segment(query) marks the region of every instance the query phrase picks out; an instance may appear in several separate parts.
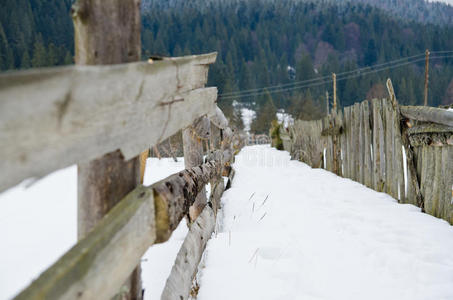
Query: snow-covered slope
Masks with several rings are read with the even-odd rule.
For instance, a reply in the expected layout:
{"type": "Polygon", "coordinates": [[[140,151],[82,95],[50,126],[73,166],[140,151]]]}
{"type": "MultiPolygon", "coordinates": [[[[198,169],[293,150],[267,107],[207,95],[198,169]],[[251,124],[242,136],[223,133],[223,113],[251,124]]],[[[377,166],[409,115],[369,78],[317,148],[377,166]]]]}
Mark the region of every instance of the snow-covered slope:
{"type": "Polygon", "coordinates": [[[323,170],[313,169],[302,163],[290,160],[289,153],[276,151],[267,146],[255,146],[243,149],[235,163],[236,175],[232,188],[224,194],[221,225],[220,230],[208,243],[205,264],[200,280],[199,300],[224,299],[307,299],[311,300],[396,299],[453,299],[453,228],[447,222],[422,213],[415,206],[399,204],[387,194],[378,193],[348,179],[343,179],[323,170]]]}

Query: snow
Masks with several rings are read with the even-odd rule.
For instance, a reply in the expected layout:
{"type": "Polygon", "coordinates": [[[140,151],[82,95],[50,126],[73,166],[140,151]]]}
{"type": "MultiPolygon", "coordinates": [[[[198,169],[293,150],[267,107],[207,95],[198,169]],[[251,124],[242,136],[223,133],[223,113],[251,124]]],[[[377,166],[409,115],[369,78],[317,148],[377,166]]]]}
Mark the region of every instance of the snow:
{"type": "Polygon", "coordinates": [[[252,122],[256,117],[256,112],[253,110],[246,108],[241,108],[241,115],[244,126],[244,131],[248,133],[250,132],[252,122]]]}
{"type": "Polygon", "coordinates": [[[453,0],[426,0],[429,2],[440,2],[445,3],[451,5],[453,5],[453,0]]]}
{"type": "MultiPolygon", "coordinates": [[[[319,169],[312,169],[303,163],[291,161],[288,152],[277,151],[267,146],[245,147],[235,160],[236,175],[232,188],[224,193],[217,232],[209,242],[199,278],[200,288],[198,299],[248,299],[453,299],[453,255],[453,229],[446,222],[422,213],[415,206],[399,204],[388,195],[375,192],[359,184],[319,169]]],[[[11,298],[76,243],[76,217],[77,169],[73,166],[50,175],[26,189],[24,183],[1,194],[0,233],[2,240],[0,248],[0,299],[11,298]]],[[[164,285],[187,231],[187,224],[183,220],[168,242],[151,247],[144,256],[142,262],[142,273],[146,299],[159,299],[164,285]]],[[[151,184],[183,169],[184,165],[182,158],[176,163],[169,159],[150,158],[147,162],[145,185],[151,184]]]]}
{"type": "MultiPolygon", "coordinates": [[[[25,183],[0,194],[0,235],[2,239],[0,246],[0,299],[10,299],[25,287],[43,271],[51,265],[77,242],[77,167],[73,166],[68,168],[55,172],[27,188],[25,183]]],[[[166,280],[170,272],[178,251],[187,232],[185,221],[183,221],[167,243],[151,247],[144,256],[142,263],[142,275],[143,285],[145,289],[146,299],[159,299],[166,280]]],[[[145,185],[149,185],[170,175],[184,169],[184,160],[179,157],[177,164],[170,158],[164,158],[160,161],[156,158],[148,158],[144,181],[145,185]]]]}
{"type": "Polygon", "coordinates": [[[0,246],[0,299],[10,298],[16,294],[76,243],[77,235],[76,231],[77,187],[77,167],[73,166],[68,168],[55,172],[27,188],[24,183],[5,192],[0,195],[0,235],[2,239],[0,246]]]}
{"type": "Polygon", "coordinates": [[[348,179],[341,178],[324,170],[312,169],[303,163],[291,161],[288,153],[274,150],[267,146],[252,146],[242,150],[235,162],[236,175],[232,188],[224,193],[219,231],[208,243],[204,269],[200,273],[200,290],[197,300],[219,299],[439,299],[453,299],[453,258],[451,251],[453,244],[453,229],[447,222],[422,213],[414,206],[401,204],[386,194],[378,193],[348,179]]]}
{"type": "Polygon", "coordinates": [[[453,108],[449,108],[448,111],[453,111],[453,108]]]}
{"type": "Polygon", "coordinates": [[[280,109],[276,114],[277,119],[280,124],[281,124],[286,128],[294,124],[294,119],[290,114],[286,113],[284,109],[280,109]]]}

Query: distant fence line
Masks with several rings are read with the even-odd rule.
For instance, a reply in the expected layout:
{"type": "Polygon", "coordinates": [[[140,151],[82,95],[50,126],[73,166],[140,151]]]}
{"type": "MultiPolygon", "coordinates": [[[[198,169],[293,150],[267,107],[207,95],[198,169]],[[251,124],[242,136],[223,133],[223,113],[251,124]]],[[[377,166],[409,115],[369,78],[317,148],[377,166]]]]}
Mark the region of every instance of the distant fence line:
{"type": "Polygon", "coordinates": [[[410,203],[418,206],[431,215],[444,219],[453,225],[453,201],[452,196],[453,174],[453,112],[438,108],[399,106],[395,99],[375,99],[371,101],[364,101],[345,108],[344,111],[334,112],[321,120],[309,121],[297,120],[293,126],[281,131],[280,135],[283,141],[284,149],[290,152],[293,158],[302,161],[315,168],[324,168],[339,175],[361,183],[377,191],[386,193],[403,203],[410,203]]]}

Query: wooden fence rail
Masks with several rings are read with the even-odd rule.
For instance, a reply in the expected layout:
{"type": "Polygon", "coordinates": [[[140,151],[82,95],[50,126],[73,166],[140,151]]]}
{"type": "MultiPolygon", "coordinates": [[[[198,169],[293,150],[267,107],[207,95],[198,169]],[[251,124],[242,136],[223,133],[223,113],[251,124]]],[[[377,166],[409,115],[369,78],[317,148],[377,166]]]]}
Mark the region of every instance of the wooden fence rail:
{"type": "Polygon", "coordinates": [[[229,187],[234,173],[230,166],[234,157],[233,143],[235,138],[222,111],[215,104],[217,88],[203,88],[206,81],[208,64],[214,62],[216,54],[167,59],[151,64],[147,63],[94,67],[69,67],[0,74],[0,141],[2,145],[0,152],[4,158],[1,163],[0,188],[5,189],[30,176],[43,176],[53,170],[92,159],[117,149],[121,151],[125,161],[182,129],[187,128],[190,142],[184,154],[188,161],[193,158],[190,167],[148,187],[140,185],[125,197],[85,236],[70,250],[14,299],[110,299],[116,295],[139,263],[142,256],[151,245],[167,241],[183,217],[188,216],[198,196],[204,194],[204,186],[211,182],[212,190],[210,199],[198,204],[198,212],[189,220],[192,224],[164,291],[162,299],[173,299],[174,294],[179,299],[187,299],[205,246],[213,230],[221,196],[225,188],[222,175],[229,177],[229,187]],[[213,151],[208,157],[209,161],[202,163],[203,151],[194,151],[193,144],[199,145],[202,139],[210,140],[213,151]],[[33,110],[31,103],[36,101],[40,106],[33,110]],[[62,112],[59,103],[67,101],[62,112]],[[160,83],[163,77],[169,86],[160,83]]]}
{"type": "Polygon", "coordinates": [[[338,112],[334,111],[322,120],[310,121],[298,121],[287,131],[282,131],[281,136],[285,150],[290,151],[294,159],[298,159],[316,168],[322,167],[339,175],[361,183],[377,191],[386,193],[403,203],[410,203],[421,207],[428,213],[444,219],[453,224],[453,207],[452,196],[453,174],[453,112],[438,108],[399,106],[396,101],[386,99],[359,102],[338,112]]]}
{"type": "Polygon", "coordinates": [[[68,166],[72,164],[86,162],[119,149],[127,160],[137,155],[142,151],[174,134],[179,130],[193,123],[195,119],[214,111],[217,94],[217,88],[203,88],[207,80],[208,68],[216,59],[216,53],[178,58],[170,58],[152,63],[143,62],[106,66],[76,66],[8,73],[0,75],[0,157],[0,192],[30,177],[40,178],[51,172],[68,166]]]}

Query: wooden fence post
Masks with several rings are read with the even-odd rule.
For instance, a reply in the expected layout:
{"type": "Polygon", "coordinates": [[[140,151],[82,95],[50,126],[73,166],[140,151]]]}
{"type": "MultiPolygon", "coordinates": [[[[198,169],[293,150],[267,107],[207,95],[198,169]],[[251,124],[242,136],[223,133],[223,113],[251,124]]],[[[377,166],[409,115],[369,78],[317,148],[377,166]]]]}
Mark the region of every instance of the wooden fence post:
{"type": "MultiPolygon", "coordinates": [[[[115,64],[139,61],[141,56],[141,49],[140,32],[141,28],[140,9],[140,0],[112,0],[107,2],[100,0],[79,0],[71,7],[75,33],[75,63],[81,65],[102,65],[115,64]]],[[[104,215],[139,184],[140,176],[140,161],[138,157],[125,162],[120,151],[116,151],[93,161],[78,165],[78,238],[81,239],[101,220],[104,215]]],[[[140,265],[132,273],[130,279],[124,285],[125,289],[120,295],[122,299],[142,299],[142,292],[140,276],[140,265]]],[[[119,291],[124,289],[118,286],[119,291]]]]}
{"type": "MultiPolygon", "coordinates": [[[[211,133],[210,126],[210,120],[206,117],[201,117],[190,126],[182,131],[184,158],[185,168],[188,169],[203,164],[203,141],[209,138],[211,133]]],[[[198,194],[194,203],[189,210],[190,223],[194,221],[202,211],[207,202],[206,192],[203,191],[198,194]]]]}

